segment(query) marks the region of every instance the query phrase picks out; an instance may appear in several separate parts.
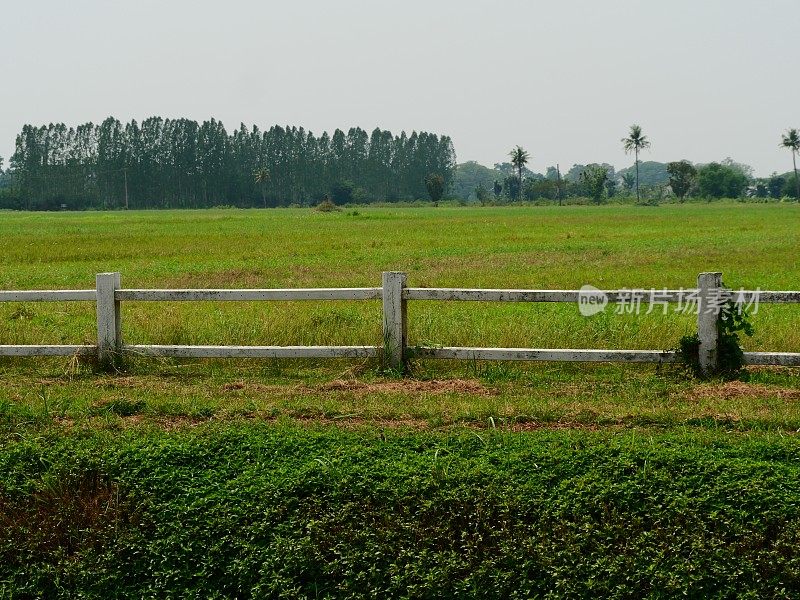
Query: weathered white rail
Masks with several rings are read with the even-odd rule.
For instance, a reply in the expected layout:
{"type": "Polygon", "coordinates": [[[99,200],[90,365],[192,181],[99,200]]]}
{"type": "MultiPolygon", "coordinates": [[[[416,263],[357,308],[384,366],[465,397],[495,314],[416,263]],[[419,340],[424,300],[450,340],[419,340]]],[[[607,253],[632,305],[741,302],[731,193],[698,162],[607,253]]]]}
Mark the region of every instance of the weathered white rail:
{"type": "MultiPolygon", "coordinates": [[[[578,290],[549,290],[426,288],[408,287],[406,273],[384,272],[381,287],[285,289],[122,289],[119,273],[101,273],[96,276],[96,287],[92,290],[48,290],[0,291],[0,302],[95,302],[97,318],[97,345],[0,345],[0,356],[20,357],[93,355],[103,364],[112,364],[123,354],[187,358],[370,358],[382,356],[390,366],[401,369],[410,358],[465,360],[486,360],[668,363],[677,360],[676,352],[667,350],[538,349],[522,348],[448,347],[409,346],[407,339],[407,302],[416,301],[530,302],[564,302],[578,304],[584,291],[578,290]],[[129,301],[148,302],[218,301],[326,301],[331,300],[381,300],[383,305],[383,344],[374,346],[267,346],[145,345],[123,343],[120,303],[129,301]]],[[[717,362],[719,298],[724,291],[720,273],[700,273],[696,288],[684,290],[629,290],[596,291],[612,303],[635,297],[641,304],[682,302],[689,293],[697,303],[697,320],[701,367],[705,370],[713,369],[717,362]]],[[[756,291],[735,292],[739,298],[748,302],[787,304],[800,302],[800,291],[756,291]]],[[[800,352],[744,352],[747,364],[800,366],[800,352]]]]}
{"type": "Polygon", "coordinates": [[[96,290],[30,290],[28,291],[0,291],[0,302],[60,302],[83,301],[96,301],[96,290]]]}
{"type": "Polygon", "coordinates": [[[448,347],[421,347],[409,349],[412,355],[418,358],[431,358],[465,360],[504,360],[529,361],[597,362],[653,362],[658,363],[675,362],[677,353],[673,351],[639,350],[546,349],[448,347]]]}
{"type": "MultiPolygon", "coordinates": [[[[502,302],[535,302],[540,303],[555,302],[578,303],[581,294],[580,290],[526,290],[431,288],[406,288],[403,293],[403,298],[407,300],[461,301],[502,302]]],[[[617,302],[623,295],[638,294],[647,294],[651,290],[618,290],[604,292],[610,302],[617,302]]],[[[670,302],[677,302],[685,290],[659,290],[659,299],[670,302]]]]}
{"type": "Polygon", "coordinates": [[[121,301],[276,301],[337,300],[373,300],[380,299],[382,295],[382,289],[377,288],[327,288],[305,289],[177,289],[173,290],[157,289],[122,289],[116,292],[116,298],[121,301]]]}
{"type": "Polygon", "coordinates": [[[177,357],[186,358],[369,358],[378,356],[378,348],[374,346],[192,346],[170,345],[129,345],[124,348],[131,352],[147,356],[177,357]]]}

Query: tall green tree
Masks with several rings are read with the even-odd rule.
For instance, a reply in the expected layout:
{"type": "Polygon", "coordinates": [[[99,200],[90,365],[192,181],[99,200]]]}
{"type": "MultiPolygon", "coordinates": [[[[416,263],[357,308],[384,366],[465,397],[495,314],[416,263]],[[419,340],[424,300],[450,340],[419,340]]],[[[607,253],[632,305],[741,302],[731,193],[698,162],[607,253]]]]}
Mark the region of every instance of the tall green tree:
{"type": "Polygon", "coordinates": [[[475,189],[475,195],[481,206],[485,206],[489,201],[491,197],[489,190],[480,182],[475,189]]]}
{"type": "Polygon", "coordinates": [[[519,199],[521,195],[521,190],[519,184],[519,180],[516,175],[510,175],[505,178],[503,182],[502,187],[506,195],[510,200],[515,201],[519,199]]]}
{"type": "Polygon", "coordinates": [[[650,147],[650,142],[646,136],[642,134],[642,129],[637,123],[630,127],[629,135],[621,140],[623,144],[626,154],[633,152],[635,154],[636,176],[637,203],[641,201],[639,180],[639,151],[650,147]]]}
{"type": "Polygon", "coordinates": [[[776,173],[774,173],[768,180],[766,185],[770,196],[775,199],[781,199],[782,191],[787,181],[781,176],[776,173]]]}
{"type": "Polygon", "coordinates": [[[635,184],[635,177],[634,173],[630,172],[626,172],[621,175],[621,179],[627,193],[630,193],[633,188],[635,184]]]}
{"type": "Polygon", "coordinates": [[[451,188],[453,194],[457,197],[467,200],[473,199],[479,186],[483,187],[484,191],[488,192],[491,188],[495,179],[499,177],[500,173],[497,170],[486,167],[474,161],[468,161],[468,162],[457,165],[455,171],[453,181],[451,188]]]}
{"type": "Polygon", "coordinates": [[[784,148],[789,149],[792,155],[795,179],[796,195],[797,200],[800,201],[800,178],[798,178],[798,171],[796,163],[797,154],[800,153],[800,134],[797,129],[793,128],[788,131],[782,138],[781,146],[784,148]]]}
{"type": "Polygon", "coordinates": [[[428,194],[432,201],[437,204],[442,197],[444,192],[444,178],[440,175],[436,173],[430,173],[425,179],[425,183],[428,194]]]}
{"type": "Polygon", "coordinates": [[[500,197],[501,193],[502,195],[503,188],[502,184],[499,180],[495,180],[492,189],[495,197],[500,197]]]}
{"type": "Polygon", "coordinates": [[[687,161],[684,160],[680,161],[667,163],[667,171],[670,177],[669,184],[675,194],[682,203],[692,184],[698,172],[693,165],[687,161]]]}
{"type": "Polygon", "coordinates": [[[522,191],[522,173],[530,157],[529,153],[520,146],[518,144],[509,154],[513,167],[517,170],[518,176],[518,190],[522,191]]]}
{"type": "Polygon", "coordinates": [[[586,167],[580,174],[579,178],[581,183],[585,185],[590,196],[595,204],[600,204],[603,200],[603,194],[608,178],[609,172],[604,166],[593,164],[586,167]]]}
{"type": "Polygon", "coordinates": [[[616,179],[612,177],[609,177],[605,184],[607,196],[611,198],[615,196],[617,192],[617,187],[618,183],[616,179]]]}
{"type": "Polygon", "coordinates": [[[738,169],[718,163],[711,163],[702,167],[698,170],[697,179],[700,194],[707,199],[716,198],[738,198],[743,195],[749,183],[747,176],[738,169]]]}

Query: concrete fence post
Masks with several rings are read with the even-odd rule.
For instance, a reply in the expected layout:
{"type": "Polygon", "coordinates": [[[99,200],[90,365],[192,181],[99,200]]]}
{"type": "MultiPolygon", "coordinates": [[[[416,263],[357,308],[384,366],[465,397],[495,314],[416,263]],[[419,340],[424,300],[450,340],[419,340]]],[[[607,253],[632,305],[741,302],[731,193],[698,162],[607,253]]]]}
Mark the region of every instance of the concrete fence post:
{"type": "Polygon", "coordinates": [[[407,276],[404,272],[384,272],[382,279],[384,358],[391,368],[403,371],[405,366],[405,354],[407,343],[407,318],[406,301],[403,297],[403,291],[406,286],[407,276]]]}
{"type": "Polygon", "coordinates": [[[121,332],[120,304],[115,297],[115,293],[121,286],[120,273],[100,273],[96,275],[96,308],[97,330],[97,358],[101,368],[112,368],[118,361],[122,345],[121,332]]]}
{"type": "Polygon", "coordinates": [[[705,374],[711,374],[718,369],[718,345],[719,339],[718,318],[720,311],[720,302],[722,298],[722,274],[718,272],[705,272],[698,275],[697,283],[698,291],[698,307],[697,324],[699,343],[699,364],[701,371],[705,374]]]}

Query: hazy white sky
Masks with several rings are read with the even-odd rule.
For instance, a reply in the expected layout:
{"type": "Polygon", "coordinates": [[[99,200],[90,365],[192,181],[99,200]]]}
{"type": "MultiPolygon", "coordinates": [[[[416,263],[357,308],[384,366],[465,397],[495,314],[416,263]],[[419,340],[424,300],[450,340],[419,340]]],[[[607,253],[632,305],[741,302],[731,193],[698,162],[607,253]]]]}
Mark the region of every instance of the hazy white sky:
{"type": "Polygon", "coordinates": [[[709,161],[730,157],[754,166],[758,175],[791,169],[790,154],[778,148],[782,131],[800,125],[800,78],[798,74],[800,0],[449,0],[227,1],[2,0],[0,7],[0,155],[8,159],[20,126],[61,121],[73,125],[114,115],[124,121],[152,116],[222,119],[230,131],[241,123],[301,125],[315,132],[353,126],[443,132],[453,138],[459,161],[476,160],[488,165],[505,159],[510,147],[518,143],[533,153],[532,169],[605,161],[620,167],[631,163],[619,143],[631,123],[640,123],[654,146],[642,159],[709,161]]]}

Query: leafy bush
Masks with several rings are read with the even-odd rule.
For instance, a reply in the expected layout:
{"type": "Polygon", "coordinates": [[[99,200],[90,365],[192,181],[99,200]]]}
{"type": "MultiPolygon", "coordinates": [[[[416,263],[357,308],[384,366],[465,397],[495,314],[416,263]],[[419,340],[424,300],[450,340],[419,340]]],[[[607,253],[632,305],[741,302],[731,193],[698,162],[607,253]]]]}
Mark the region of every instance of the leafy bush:
{"type": "Polygon", "coordinates": [[[333,212],[340,211],[342,210],[327,197],[327,196],[316,206],[316,210],[320,212],[333,212]]]}
{"type": "Polygon", "coordinates": [[[754,329],[749,319],[749,315],[733,302],[729,300],[720,309],[717,326],[718,330],[717,369],[712,373],[704,373],[700,366],[699,357],[700,340],[697,334],[682,337],[679,344],[678,355],[680,362],[696,376],[701,377],[713,375],[728,379],[740,377],[745,363],[743,350],[740,345],[739,332],[749,336],[753,335],[754,329]]]}

